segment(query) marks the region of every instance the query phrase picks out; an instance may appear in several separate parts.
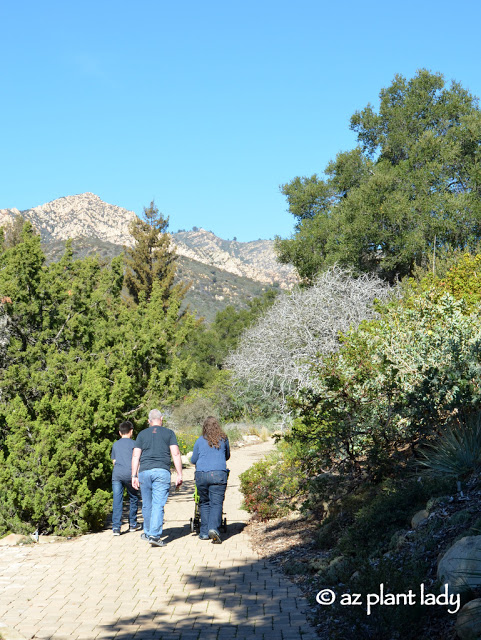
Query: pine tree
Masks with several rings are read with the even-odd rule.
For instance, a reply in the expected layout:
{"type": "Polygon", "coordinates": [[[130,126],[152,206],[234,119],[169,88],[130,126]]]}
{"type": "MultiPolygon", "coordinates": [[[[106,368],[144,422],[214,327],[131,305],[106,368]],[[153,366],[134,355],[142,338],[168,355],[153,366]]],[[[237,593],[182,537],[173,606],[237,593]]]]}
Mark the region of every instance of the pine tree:
{"type": "Polygon", "coordinates": [[[150,299],[154,282],[159,281],[163,292],[162,299],[165,310],[169,305],[169,299],[173,294],[183,296],[186,287],[174,284],[177,257],[169,235],[166,231],[169,219],[164,217],[152,201],[148,208],[144,208],[144,219],[135,219],[130,226],[130,232],[135,241],[134,247],[126,249],[125,259],[126,269],[124,284],[134,302],[138,304],[142,296],[146,301],[150,299]]]}

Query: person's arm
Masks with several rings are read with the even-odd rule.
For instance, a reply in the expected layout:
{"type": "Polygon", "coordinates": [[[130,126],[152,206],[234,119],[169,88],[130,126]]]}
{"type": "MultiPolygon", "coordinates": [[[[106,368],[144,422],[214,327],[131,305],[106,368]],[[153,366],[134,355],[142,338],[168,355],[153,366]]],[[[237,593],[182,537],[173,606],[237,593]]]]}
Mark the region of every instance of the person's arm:
{"type": "Polygon", "coordinates": [[[226,445],[226,449],[225,453],[226,461],[229,460],[230,456],[230,447],[228,438],[227,437],[225,441],[226,445]]]}
{"type": "Polygon", "coordinates": [[[170,445],[170,450],[173,461],[177,474],[176,487],[180,487],[183,481],[182,478],[182,463],[180,451],[178,445],[170,445]]]}
{"type": "Polygon", "coordinates": [[[131,483],[134,489],[139,489],[139,485],[138,472],[140,463],[141,449],[136,447],[134,447],[132,455],[132,474],[131,483]]]}
{"type": "Polygon", "coordinates": [[[194,444],[193,453],[190,461],[193,465],[194,464],[197,462],[199,454],[199,444],[198,446],[199,438],[194,444]]]}

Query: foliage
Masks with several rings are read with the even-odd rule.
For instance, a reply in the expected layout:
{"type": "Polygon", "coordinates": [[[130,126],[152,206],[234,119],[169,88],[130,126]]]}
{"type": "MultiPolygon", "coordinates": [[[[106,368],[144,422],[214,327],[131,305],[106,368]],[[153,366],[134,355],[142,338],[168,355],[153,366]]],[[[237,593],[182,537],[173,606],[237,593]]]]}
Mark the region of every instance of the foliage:
{"type": "Polygon", "coordinates": [[[126,268],[124,284],[135,303],[139,303],[140,299],[149,300],[155,281],[161,285],[163,306],[167,307],[171,294],[175,291],[176,297],[182,297],[186,290],[181,284],[174,285],[176,261],[176,255],[171,244],[170,236],[165,232],[168,226],[168,218],[164,218],[152,200],[149,207],[144,209],[144,220],[138,218],[132,221],[129,230],[135,241],[134,247],[126,249],[125,260],[126,268]]]}
{"type": "Polygon", "coordinates": [[[441,436],[436,438],[419,451],[420,457],[419,462],[430,474],[445,477],[451,477],[459,479],[480,470],[481,466],[481,413],[469,414],[464,411],[450,419],[441,436]]]}
{"type": "Polygon", "coordinates": [[[177,261],[176,280],[192,284],[191,288],[186,292],[184,302],[199,318],[203,318],[208,326],[212,324],[217,314],[228,306],[232,307],[237,311],[248,307],[249,303],[275,289],[271,285],[252,280],[246,277],[237,275],[180,255],[177,261]]]}
{"type": "Polygon", "coordinates": [[[278,397],[281,407],[286,407],[286,396],[297,393],[301,388],[310,388],[316,383],[312,373],[313,365],[326,354],[336,351],[339,346],[338,333],[358,324],[363,320],[373,316],[372,303],[377,298],[386,298],[390,291],[375,277],[365,275],[355,279],[350,272],[335,267],[320,275],[312,287],[295,289],[291,294],[281,295],[253,327],[243,334],[239,347],[226,361],[226,366],[230,368],[242,386],[257,387],[265,397],[278,397]]]}
{"type": "Polygon", "coordinates": [[[216,314],[214,321],[209,325],[201,324],[189,344],[189,351],[199,365],[199,376],[196,382],[196,386],[206,386],[218,375],[218,371],[222,368],[227,355],[235,349],[243,332],[255,322],[265,311],[271,307],[275,300],[277,295],[275,291],[271,290],[258,297],[249,301],[246,309],[236,310],[231,304],[216,314]]]}
{"type": "Polygon", "coordinates": [[[186,397],[182,403],[173,410],[172,416],[173,420],[178,427],[202,427],[206,417],[210,415],[218,415],[214,401],[206,397],[202,394],[202,390],[196,389],[186,397]]]}
{"type": "Polygon", "coordinates": [[[472,255],[468,253],[464,253],[460,258],[448,271],[442,280],[438,284],[457,299],[463,299],[466,305],[468,310],[474,310],[481,302],[481,254],[472,255]]]}
{"type": "Polygon", "coordinates": [[[350,127],[357,135],[358,146],[353,150],[341,153],[326,167],[324,180],[317,176],[296,178],[281,188],[297,221],[295,235],[290,239],[277,239],[276,245],[280,261],[293,264],[302,278],[311,282],[317,273],[336,263],[363,272],[374,272],[392,282],[398,277],[413,273],[415,266],[428,263],[438,248],[475,248],[481,234],[480,168],[481,114],[475,97],[455,82],[447,88],[442,75],[420,70],[411,80],[396,75],[391,85],[381,90],[379,112],[375,112],[371,105],[351,117],[350,127]]]}
{"type": "Polygon", "coordinates": [[[392,638],[421,638],[417,624],[422,616],[428,613],[426,607],[384,606],[373,606],[370,617],[366,616],[366,594],[379,594],[380,584],[384,584],[384,593],[408,593],[409,589],[418,594],[421,583],[425,582],[430,570],[430,559],[437,556],[439,541],[439,522],[446,524],[445,518],[435,519],[431,523],[414,531],[410,527],[410,520],[416,511],[436,502],[449,486],[449,479],[425,478],[421,481],[405,472],[395,479],[387,479],[377,485],[365,481],[355,490],[344,495],[333,507],[331,514],[321,524],[318,534],[318,546],[322,549],[330,549],[327,559],[313,580],[312,592],[330,585],[336,592],[342,582],[343,592],[360,593],[364,607],[330,607],[327,625],[331,636],[350,637],[354,626],[358,638],[376,638],[388,640],[392,638]],[[408,630],[404,627],[409,616],[411,626],[408,630]]]}
{"type": "Polygon", "coordinates": [[[344,336],[339,352],[325,358],[317,369],[317,384],[314,390],[303,392],[295,403],[299,418],[293,427],[293,437],[311,447],[310,460],[319,468],[335,467],[342,470],[359,471],[361,467],[374,476],[388,472],[396,458],[401,461],[409,451],[405,444],[413,444],[436,428],[442,429],[448,416],[458,407],[476,407],[481,399],[479,380],[481,347],[478,309],[471,314],[463,300],[455,300],[449,293],[433,290],[408,300],[407,305],[400,301],[383,306],[378,319],[366,322],[344,336]]]}
{"type": "Polygon", "coordinates": [[[149,300],[143,299],[134,307],[124,304],[121,295],[123,272],[121,259],[114,259],[108,267],[93,259],[74,261],[69,243],[61,262],[46,266],[39,239],[27,223],[22,232],[22,242],[0,253],[0,297],[8,334],[0,366],[0,531],[38,529],[67,535],[101,527],[110,506],[110,450],[118,424],[126,418],[143,422],[150,408],[174,401],[184,390],[184,381],[189,379],[193,364],[182,349],[195,325],[192,316],[179,317],[180,299],[172,294],[167,310],[163,306],[164,292],[160,283],[154,282],[149,300]]]}
{"type": "Polygon", "coordinates": [[[294,447],[289,446],[284,443],[276,450],[254,465],[240,475],[240,489],[244,496],[244,506],[249,513],[262,520],[266,520],[288,514],[291,509],[295,508],[295,498],[299,491],[300,479],[300,466],[298,457],[294,447]]]}
{"type": "Polygon", "coordinates": [[[366,494],[353,515],[353,522],[342,531],[336,545],[337,551],[346,555],[365,556],[379,555],[389,550],[390,539],[396,530],[409,528],[411,518],[415,512],[424,507],[428,499],[434,495],[441,495],[447,490],[447,483],[425,480],[421,483],[418,478],[410,478],[402,477],[398,479],[389,478],[385,480],[371,492],[371,496],[366,500],[366,494]]]}
{"type": "Polygon", "coordinates": [[[419,596],[420,586],[425,578],[428,564],[423,556],[414,558],[407,558],[401,566],[389,557],[383,557],[374,562],[362,561],[356,564],[355,578],[345,580],[352,593],[360,594],[359,600],[363,606],[343,606],[338,602],[328,611],[330,638],[353,638],[357,640],[392,640],[396,639],[417,640],[423,636],[421,631],[422,619],[427,613],[428,608],[421,605],[419,596]],[[404,604],[403,596],[399,599],[400,604],[389,606],[385,605],[371,605],[369,618],[367,612],[368,594],[380,594],[382,584],[385,599],[388,594],[405,594],[414,593],[416,597],[411,604],[404,604]]]}
{"type": "Polygon", "coordinates": [[[199,434],[185,432],[181,432],[176,434],[178,444],[181,455],[185,455],[189,452],[193,451],[194,445],[199,436],[199,434]]]}

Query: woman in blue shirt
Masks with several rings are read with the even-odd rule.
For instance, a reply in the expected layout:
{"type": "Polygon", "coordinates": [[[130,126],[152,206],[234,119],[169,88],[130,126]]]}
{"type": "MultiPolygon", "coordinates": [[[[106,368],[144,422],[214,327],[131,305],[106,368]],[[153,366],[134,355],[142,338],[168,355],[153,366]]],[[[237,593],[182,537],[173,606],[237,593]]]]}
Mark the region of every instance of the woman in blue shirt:
{"type": "Polygon", "coordinates": [[[226,462],[230,457],[229,441],[216,418],[209,415],[204,422],[202,434],[195,443],[191,462],[196,464],[195,481],[199,497],[199,504],[201,521],[199,537],[202,541],[210,539],[218,545],[222,542],[219,532],[222,518],[223,503],[226,491],[228,472],[226,462]]]}

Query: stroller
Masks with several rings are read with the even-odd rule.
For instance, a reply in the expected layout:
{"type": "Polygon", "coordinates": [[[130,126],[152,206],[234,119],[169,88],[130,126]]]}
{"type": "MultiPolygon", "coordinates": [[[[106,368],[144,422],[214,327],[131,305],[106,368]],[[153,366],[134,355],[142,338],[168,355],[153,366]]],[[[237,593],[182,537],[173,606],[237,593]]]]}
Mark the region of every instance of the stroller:
{"type": "MultiPolygon", "coordinates": [[[[194,499],[194,517],[190,519],[190,529],[191,533],[200,533],[200,516],[199,497],[197,487],[196,487],[193,495],[194,499]]],[[[224,533],[227,532],[227,522],[224,511],[222,515],[221,525],[220,528],[224,533]]]]}

